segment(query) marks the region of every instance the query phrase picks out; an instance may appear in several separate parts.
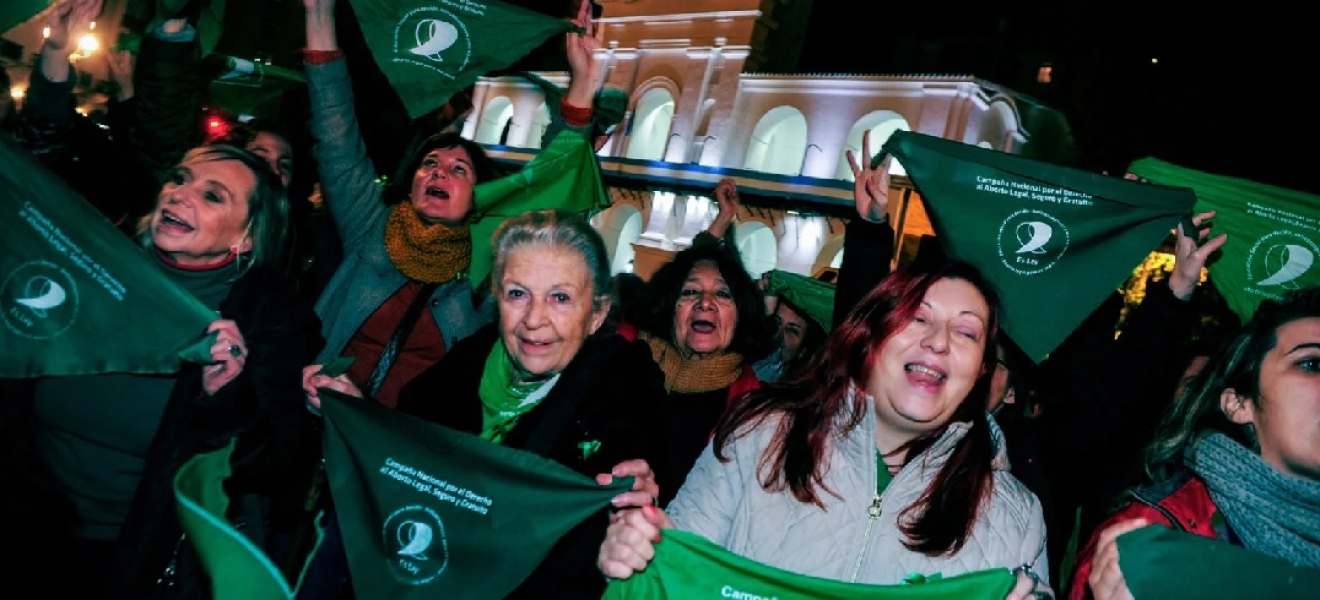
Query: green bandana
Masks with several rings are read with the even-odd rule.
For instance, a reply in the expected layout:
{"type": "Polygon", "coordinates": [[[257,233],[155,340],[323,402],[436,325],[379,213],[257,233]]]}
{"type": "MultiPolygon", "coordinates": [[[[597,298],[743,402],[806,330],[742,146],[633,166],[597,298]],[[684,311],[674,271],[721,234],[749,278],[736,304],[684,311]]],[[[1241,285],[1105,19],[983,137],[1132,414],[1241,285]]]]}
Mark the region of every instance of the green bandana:
{"type": "Polygon", "coordinates": [[[484,291],[489,285],[487,278],[490,274],[494,256],[492,246],[494,233],[506,218],[533,210],[558,209],[580,214],[609,207],[609,199],[601,178],[599,162],[592,147],[582,133],[572,130],[564,130],[546,147],[516,173],[474,186],[473,196],[479,220],[470,227],[473,246],[469,269],[470,279],[474,292],[484,291]]]}
{"type": "Polygon", "coordinates": [[[481,438],[500,444],[520,417],[535,407],[548,393],[558,379],[558,374],[549,380],[526,383],[515,382],[515,368],[502,339],[498,339],[487,358],[480,383],[479,393],[483,406],[483,424],[481,438]]]}
{"type": "Polygon", "coordinates": [[[157,261],[7,136],[0,135],[0,219],[6,224],[0,240],[0,378],[87,375],[118,372],[144,374],[177,372],[184,360],[209,364],[212,334],[203,339],[207,325],[217,318],[203,303],[167,276],[157,261]]]}
{"type": "Polygon", "coordinates": [[[352,0],[351,4],[367,44],[377,64],[403,102],[411,118],[415,119],[444,104],[457,92],[471,85],[489,72],[505,68],[526,55],[550,38],[574,29],[572,22],[493,0],[472,0],[437,2],[424,2],[417,0],[352,0]]]}
{"type": "MultiPolygon", "coordinates": [[[[212,596],[213,600],[291,600],[296,597],[297,586],[291,587],[276,564],[246,536],[232,526],[226,516],[230,502],[223,483],[231,475],[230,458],[235,445],[232,441],[227,447],[211,452],[197,455],[180,468],[174,480],[174,489],[180,521],[184,531],[213,583],[212,596]]],[[[312,552],[302,568],[310,564],[312,552]]],[[[321,541],[318,528],[317,545],[321,541]]]]}
{"type": "Polygon", "coordinates": [[[1154,183],[1193,188],[1197,197],[1197,212],[1216,210],[1213,233],[1228,233],[1228,241],[1221,249],[1222,256],[1210,262],[1208,268],[1217,290],[1223,295],[1229,306],[1244,322],[1249,320],[1262,299],[1280,300],[1285,292],[1320,284],[1320,209],[1320,196],[1313,195],[1239,179],[1199,172],[1147,157],[1132,164],[1129,171],[1154,183]]]}
{"type": "Polygon", "coordinates": [[[1002,600],[1015,584],[1015,576],[1007,569],[992,569],[950,577],[915,577],[912,583],[890,585],[854,584],[798,574],[774,568],[734,554],[697,535],[674,529],[663,530],[653,559],[644,570],[627,579],[611,581],[602,600],[719,600],[731,598],[749,600],[1002,600]]]}
{"type": "Polygon", "coordinates": [[[918,189],[946,256],[972,264],[996,287],[1004,306],[1004,329],[1033,361],[1040,362],[1115,290],[1189,212],[1196,199],[1190,189],[1151,185],[1061,166],[921,134],[899,130],[885,144],[885,150],[899,160],[918,189]]]}
{"type": "Polygon", "coordinates": [[[781,297],[806,312],[806,316],[818,324],[826,332],[833,331],[833,305],[836,286],[828,282],[798,274],[775,269],[768,273],[767,295],[781,297]]]}
{"type": "Polygon", "coordinates": [[[369,402],[321,390],[325,420],[324,451],[329,485],[336,508],[356,597],[407,600],[453,597],[468,600],[501,600],[526,579],[565,533],[588,518],[606,519],[603,513],[614,496],[631,488],[633,477],[618,478],[604,486],[561,464],[529,452],[513,449],[369,402]]]}
{"type": "Polygon", "coordinates": [[[1147,526],[1117,537],[1121,571],[1134,598],[1158,598],[1164,600],[1198,600],[1204,598],[1269,598],[1273,600],[1314,599],[1320,587],[1320,570],[1294,566],[1286,562],[1223,541],[1172,530],[1161,526],[1147,526]]]}

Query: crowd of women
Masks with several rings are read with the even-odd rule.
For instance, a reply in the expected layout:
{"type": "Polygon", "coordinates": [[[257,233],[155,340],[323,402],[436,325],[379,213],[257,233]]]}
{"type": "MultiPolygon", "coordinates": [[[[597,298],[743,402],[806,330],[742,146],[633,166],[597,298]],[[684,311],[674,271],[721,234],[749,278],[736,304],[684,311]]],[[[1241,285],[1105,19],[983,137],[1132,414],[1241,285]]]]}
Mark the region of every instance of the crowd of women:
{"type": "MultiPolygon", "coordinates": [[[[304,0],[313,159],[340,258],[323,285],[308,286],[291,257],[310,244],[290,187],[297,167],[291,135],[263,122],[248,123],[226,138],[197,145],[181,122],[194,118],[178,63],[195,59],[196,32],[186,15],[157,14],[117,103],[110,168],[133,185],[88,181],[65,141],[78,120],[71,106],[70,32],[98,16],[102,0],[64,0],[56,10],[14,133],[143,245],[146,259],[216,312],[211,361],[168,376],[113,374],[6,382],[0,418],[4,536],[20,553],[6,563],[5,597],[206,598],[211,584],[172,509],[172,476],[191,456],[235,442],[229,518],[256,544],[283,565],[309,564],[298,597],[313,600],[352,598],[352,578],[319,461],[321,390],[350,395],[511,448],[538,452],[604,484],[631,475],[633,488],[568,533],[509,598],[600,598],[608,582],[645,572],[667,530],[683,530],[771,568],[842,582],[895,585],[913,576],[1006,569],[1017,576],[1008,597],[1130,598],[1116,539],[1143,525],[1176,528],[1310,568],[1320,568],[1320,290],[1307,288],[1262,304],[1255,317],[1214,345],[1187,345],[1202,266],[1228,239],[1210,234],[1211,213],[1194,217],[1195,232],[1178,229],[1174,273],[1151,288],[1114,339],[1115,315],[1102,306],[1047,362],[1033,366],[1002,329],[998,294],[973,266],[927,255],[890,273],[895,235],[887,222],[888,164],[872,164],[869,140],[854,163],[856,215],[849,223],[831,314],[767,296],[725,237],[741,206],[732,181],[715,189],[720,212],[708,230],[625,298],[601,237],[583,216],[546,207],[503,221],[490,243],[494,266],[488,281],[468,281],[474,246],[474,186],[501,175],[482,147],[448,130],[418,135],[387,187],[381,187],[361,133],[344,52],[336,41],[335,0],[304,0]],[[326,514],[324,539],[311,551],[309,521],[326,514]],[[573,445],[585,431],[600,444],[593,454],[573,445]],[[353,359],[343,374],[326,373],[327,364],[353,359]],[[1065,562],[1074,536],[1081,551],[1065,562]]],[[[603,79],[589,3],[583,2],[564,44],[573,79],[555,112],[556,134],[594,144],[593,102],[603,79]]]]}

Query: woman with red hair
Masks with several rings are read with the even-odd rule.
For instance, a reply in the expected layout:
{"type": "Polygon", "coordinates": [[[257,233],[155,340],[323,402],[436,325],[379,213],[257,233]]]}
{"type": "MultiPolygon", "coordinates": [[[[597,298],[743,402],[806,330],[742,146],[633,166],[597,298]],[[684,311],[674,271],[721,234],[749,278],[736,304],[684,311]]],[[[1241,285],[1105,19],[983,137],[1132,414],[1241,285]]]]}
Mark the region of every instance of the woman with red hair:
{"type": "Polygon", "coordinates": [[[1045,532],[1041,507],[1035,496],[1010,475],[999,432],[986,415],[984,400],[995,362],[994,345],[999,323],[998,299],[978,271],[964,263],[951,262],[897,270],[860,302],[833,334],[809,367],[794,378],[754,391],[731,411],[665,512],[653,507],[626,511],[612,524],[597,561],[606,577],[625,578],[647,567],[662,529],[673,527],[703,536],[729,551],[773,567],[810,576],[856,583],[895,584],[914,574],[951,576],[991,568],[1019,569],[1019,583],[1010,598],[1041,594],[1048,586],[1031,568],[1045,565],[1045,532]]]}

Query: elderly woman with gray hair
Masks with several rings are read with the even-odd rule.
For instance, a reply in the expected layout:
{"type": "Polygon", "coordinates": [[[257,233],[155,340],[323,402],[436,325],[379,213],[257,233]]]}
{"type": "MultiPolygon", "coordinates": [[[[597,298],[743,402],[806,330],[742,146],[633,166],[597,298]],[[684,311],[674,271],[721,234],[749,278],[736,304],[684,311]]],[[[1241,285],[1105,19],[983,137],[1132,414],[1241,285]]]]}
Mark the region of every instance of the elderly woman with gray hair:
{"type": "MultiPolygon", "coordinates": [[[[480,436],[492,442],[539,454],[607,484],[613,475],[638,475],[634,490],[615,498],[615,507],[651,505],[658,491],[654,476],[644,464],[664,465],[664,430],[653,425],[662,421],[665,396],[663,377],[646,344],[609,333],[603,325],[612,303],[611,279],[605,246],[598,233],[580,216],[549,210],[531,212],[507,220],[495,234],[492,294],[497,303],[497,321],[459,342],[443,359],[402,388],[397,409],[421,418],[480,436]]],[[[606,586],[595,566],[595,556],[609,523],[609,511],[602,510],[564,535],[547,558],[509,598],[597,599],[606,586]]],[[[321,380],[325,387],[350,394],[361,395],[346,377],[321,380]]]]}

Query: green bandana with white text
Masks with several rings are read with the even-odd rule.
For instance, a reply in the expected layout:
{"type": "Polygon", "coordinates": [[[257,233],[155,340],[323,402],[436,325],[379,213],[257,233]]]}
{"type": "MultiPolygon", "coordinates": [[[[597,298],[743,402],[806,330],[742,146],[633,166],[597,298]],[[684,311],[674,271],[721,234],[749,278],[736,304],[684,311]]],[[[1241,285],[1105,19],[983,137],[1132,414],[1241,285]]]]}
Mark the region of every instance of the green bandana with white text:
{"type": "Polygon", "coordinates": [[[1151,185],[1057,165],[917,133],[898,131],[887,142],[884,149],[900,162],[918,190],[946,256],[974,265],[998,290],[1004,309],[1004,328],[1033,361],[1040,362],[1132,274],[1133,270],[1167,237],[1178,222],[1187,217],[1196,199],[1190,189],[1151,185]]]}
{"type": "Polygon", "coordinates": [[[350,0],[363,34],[376,62],[405,105],[410,117],[415,119],[444,104],[455,94],[489,72],[505,68],[532,51],[553,36],[569,31],[574,26],[568,21],[493,0],[350,0]]]}
{"type": "Polygon", "coordinates": [[[5,223],[0,242],[0,378],[89,375],[108,373],[160,374],[177,372],[183,361],[211,362],[205,329],[217,316],[186,290],[171,280],[150,255],[10,138],[0,134],[0,222],[5,223]]]}
{"type": "Polygon", "coordinates": [[[1214,234],[1228,233],[1228,242],[1220,249],[1221,255],[1209,263],[1208,270],[1217,290],[1223,295],[1230,308],[1246,322],[1263,299],[1281,300],[1288,291],[1320,285],[1320,225],[1320,196],[1313,195],[1241,179],[1201,172],[1146,157],[1132,164],[1129,171],[1154,183],[1189,187],[1194,190],[1197,198],[1196,212],[1217,211],[1212,223],[1214,234]]]}
{"type": "Polygon", "coordinates": [[[912,582],[889,585],[857,584],[803,575],[771,567],[732,553],[698,535],[674,529],[663,530],[653,559],[644,570],[624,579],[611,581],[601,600],[720,600],[732,598],[742,600],[1003,600],[1015,584],[1016,578],[1009,569],[989,569],[946,578],[938,576],[911,577],[912,582]]]}
{"type": "Polygon", "coordinates": [[[445,597],[484,600],[500,600],[522,583],[566,532],[588,518],[606,518],[600,513],[616,495],[632,487],[632,477],[619,478],[607,487],[554,461],[415,418],[368,401],[345,397],[323,389],[320,393],[325,420],[324,451],[328,477],[357,598],[426,599],[445,597]]]}

